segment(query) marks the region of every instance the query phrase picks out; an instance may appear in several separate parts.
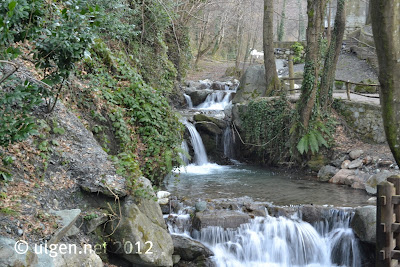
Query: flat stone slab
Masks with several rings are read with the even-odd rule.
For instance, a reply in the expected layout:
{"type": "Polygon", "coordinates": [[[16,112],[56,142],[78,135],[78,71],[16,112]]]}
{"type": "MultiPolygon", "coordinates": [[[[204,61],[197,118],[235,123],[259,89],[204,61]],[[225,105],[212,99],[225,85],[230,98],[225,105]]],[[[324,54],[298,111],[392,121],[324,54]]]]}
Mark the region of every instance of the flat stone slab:
{"type": "Polygon", "coordinates": [[[251,218],[249,214],[239,212],[235,211],[225,210],[210,210],[212,211],[197,212],[195,217],[193,221],[193,227],[198,230],[200,230],[209,226],[219,226],[223,228],[238,228],[242,224],[248,223],[251,218]]]}
{"type": "Polygon", "coordinates": [[[73,227],[81,212],[81,210],[79,209],[74,209],[70,210],[52,211],[50,213],[59,217],[58,223],[60,227],[53,235],[54,236],[50,239],[49,244],[54,244],[58,243],[61,239],[61,238],[65,236],[69,230],[73,227]]]}

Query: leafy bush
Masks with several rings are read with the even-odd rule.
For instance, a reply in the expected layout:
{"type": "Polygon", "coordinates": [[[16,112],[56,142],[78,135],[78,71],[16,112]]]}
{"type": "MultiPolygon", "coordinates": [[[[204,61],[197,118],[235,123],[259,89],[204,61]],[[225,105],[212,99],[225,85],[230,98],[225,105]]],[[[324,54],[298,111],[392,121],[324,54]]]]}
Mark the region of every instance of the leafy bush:
{"type": "Polygon", "coordinates": [[[78,1],[72,0],[59,5],[53,4],[43,0],[5,0],[0,5],[0,60],[8,65],[14,66],[14,70],[2,69],[3,76],[0,82],[1,89],[0,94],[0,145],[5,146],[11,143],[23,140],[35,132],[35,125],[34,120],[30,113],[35,106],[41,104],[43,97],[48,97],[48,104],[49,112],[53,109],[63,84],[61,81],[67,79],[76,62],[80,60],[84,54],[91,41],[91,35],[89,27],[92,17],[89,13],[90,9],[85,7],[78,1]],[[40,86],[36,83],[29,83],[11,75],[17,71],[17,66],[8,61],[16,58],[22,53],[16,43],[26,40],[30,41],[34,45],[30,46],[35,65],[43,70],[45,77],[42,81],[50,86],[57,85],[57,95],[51,106],[50,100],[54,92],[46,87],[40,86]]]}
{"type": "Polygon", "coordinates": [[[294,64],[304,63],[304,58],[302,54],[303,50],[304,52],[304,47],[301,43],[297,42],[295,42],[291,47],[292,52],[293,50],[294,55],[293,60],[294,64]]]}

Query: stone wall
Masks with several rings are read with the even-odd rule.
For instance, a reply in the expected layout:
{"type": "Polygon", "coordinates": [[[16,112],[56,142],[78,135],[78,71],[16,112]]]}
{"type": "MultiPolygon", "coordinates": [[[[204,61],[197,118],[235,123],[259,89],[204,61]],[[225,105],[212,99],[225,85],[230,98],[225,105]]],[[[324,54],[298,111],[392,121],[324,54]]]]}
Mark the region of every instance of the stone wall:
{"type": "Polygon", "coordinates": [[[369,4],[368,1],[360,0],[354,0],[350,1],[346,1],[346,32],[350,32],[363,27],[365,25],[367,17],[369,4]]]}
{"type": "Polygon", "coordinates": [[[373,104],[358,102],[354,102],[346,100],[334,100],[337,104],[337,110],[343,117],[346,121],[348,125],[364,142],[375,143],[385,143],[386,141],[382,118],[381,113],[381,107],[373,104]]]}

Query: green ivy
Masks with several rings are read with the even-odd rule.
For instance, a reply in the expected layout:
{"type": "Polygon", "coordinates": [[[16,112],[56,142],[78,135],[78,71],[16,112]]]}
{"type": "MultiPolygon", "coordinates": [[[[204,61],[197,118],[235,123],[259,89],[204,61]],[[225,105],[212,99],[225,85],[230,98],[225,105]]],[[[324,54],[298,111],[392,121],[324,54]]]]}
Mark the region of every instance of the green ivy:
{"type": "Polygon", "coordinates": [[[292,52],[293,50],[294,55],[293,60],[294,64],[304,63],[304,57],[302,55],[303,50],[304,52],[304,47],[301,43],[297,42],[295,42],[291,47],[292,52]]]}
{"type": "MultiPolygon", "coordinates": [[[[107,116],[112,125],[111,129],[120,144],[119,154],[114,159],[119,167],[120,173],[131,174],[133,178],[142,174],[156,183],[161,182],[165,176],[178,164],[183,127],[178,118],[169,105],[161,90],[157,90],[145,83],[135,68],[129,64],[129,60],[124,53],[112,53],[103,42],[97,40],[92,52],[92,60],[86,60],[85,65],[91,73],[87,77],[93,80],[92,86],[96,87],[101,92],[100,96],[107,102],[107,116]],[[124,86],[118,84],[122,81],[126,82],[124,86]],[[138,146],[144,146],[138,151],[138,146]]],[[[134,179],[127,182],[134,187],[134,179]]]]}
{"type": "Polygon", "coordinates": [[[286,144],[288,140],[289,134],[290,123],[293,112],[285,98],[278,98],[262,99],[250,102],[245,112],[241,115],[241,119],[243,122],[243,130],[246,143],[254,144],[249,146],[253,151],[254,149],[260,160],[270,163],[275,163],[286,157],[288,150],[286,144]]]}

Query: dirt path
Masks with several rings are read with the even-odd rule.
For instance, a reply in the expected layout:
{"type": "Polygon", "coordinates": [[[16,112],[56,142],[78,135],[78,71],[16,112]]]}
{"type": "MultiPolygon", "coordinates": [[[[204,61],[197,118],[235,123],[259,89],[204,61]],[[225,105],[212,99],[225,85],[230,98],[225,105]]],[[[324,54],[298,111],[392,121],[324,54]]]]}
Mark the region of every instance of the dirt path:
{"type": "MultiPolygon", "coordinates": [[[[344,53],[340,55],[337,67],[336,74],[336,78],[342,80],[348,80],[354,82],[358,82],[369,79],[373,81],[377,81],[378,79],[377,75],[374,69],[364,60],[358,59],[354,54],[344,53]]],[[[210,59],[206,59],[199,62],[198,68],[197,70],[193,69],[190,70],[187,76],[187,80],[202,80],[206,79],[215,80],[220,80],[224,78],[226,69],[235,65],[235,61],[219,61],[210,59]]],[[[297,64],[293,67],[295,72],[303,71],[304,67],[304,64],[297,64]]],[[[248,65],[246,63],[246,68],[248,65]]],[[[241,66],[242,69],[242,63],[241,66]]]]}

